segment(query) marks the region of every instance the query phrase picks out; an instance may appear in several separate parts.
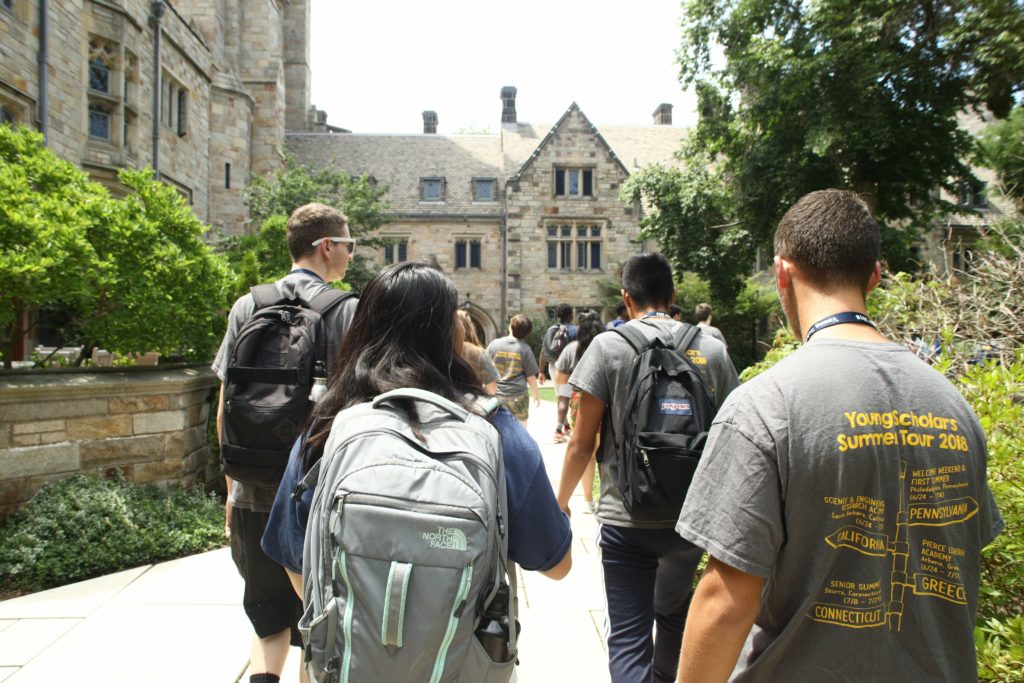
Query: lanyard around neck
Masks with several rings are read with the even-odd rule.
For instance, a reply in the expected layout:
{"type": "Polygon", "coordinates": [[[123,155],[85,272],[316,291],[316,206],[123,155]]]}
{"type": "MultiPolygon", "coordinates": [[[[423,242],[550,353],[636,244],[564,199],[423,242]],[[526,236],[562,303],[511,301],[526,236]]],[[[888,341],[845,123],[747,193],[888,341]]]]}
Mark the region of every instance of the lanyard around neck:
{"type": "Polygon", "coordinates": [[[639,318],[643,320],[650,317],[660,317],[669,318],[670,316],[669,314],[661,311],[650,311],[639,318]]]}
{"type": "Polygon", "coordinates": [[[814,334],[823,329],[837,325],[844,324],[860,324],[867,325],[877,330],[877,326],[864,314],[856,312],[843,312],[831,315],[816,322],[810,327],[805,338],[805,343],[809,341],[814,334]]]}

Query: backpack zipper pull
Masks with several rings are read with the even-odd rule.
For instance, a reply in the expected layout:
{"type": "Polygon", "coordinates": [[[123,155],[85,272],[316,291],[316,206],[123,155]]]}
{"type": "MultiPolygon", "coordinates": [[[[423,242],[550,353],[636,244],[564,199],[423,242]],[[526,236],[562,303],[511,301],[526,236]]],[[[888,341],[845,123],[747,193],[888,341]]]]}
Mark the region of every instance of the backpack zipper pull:
{"type": "Polygon", "coordinates": [[[641,449],[640,451],[644,467],[650,467],[650,461],[648,457],[647,449],[641,449]]]}

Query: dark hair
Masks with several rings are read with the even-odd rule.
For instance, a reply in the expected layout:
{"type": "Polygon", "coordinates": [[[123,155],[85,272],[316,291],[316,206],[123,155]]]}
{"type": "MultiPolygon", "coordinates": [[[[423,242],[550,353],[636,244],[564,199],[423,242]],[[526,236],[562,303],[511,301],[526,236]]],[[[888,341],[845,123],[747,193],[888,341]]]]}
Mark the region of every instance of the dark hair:
{"type": "Polygon", "coordinates": [[[674,291],[674,286],[671,266],[663,254],[656,253],[632,255],[623,265],[621,281],[622,287],[631,297],[639,308],[657,307],[662,308],[668,305],[674,291]]]}
{"type": "Polygon", "coordinates": [[[576,324],[581,325],[585,321],[589,319],[595,319],[600,320],[600,315],[598,311],[589,308],[585,308],[580,310],[577,315],[576,324]]]}
{"type": "Polygon", "coordinates": [[[532,332],[533,326],[531,320],[526,316],[522,314],[517,314],[510,320],[510,328],[513,336],[516,338],[521,340],[527,337],[532,332]]]}
{"type": "Polygon", "coordinates": [[[347,219],[344,214],[332,207],[318,203],[309,203],[294,210],[288,220],[287,225],[287,239],[289,251],[293,261],[313,253],[315,249],[312,245],[313,241],[326,236],[340,236],[347,223],[347,219]]]}
{"type": "Polygon", "coordinates": [[[578,363],[583,354],[589,347],[592,341],[596,336],[604,331],[604,327],[598,316],[588,317],[581,320],[578,327],[577,339],[578,345],[576,359],[578,363]]]}
{"type": "Polygon", "coordinates": [[[620,299],[615,305],[614,309],[617,317],[623,317],[627,311],[627,307],[624,300],[620,299]]]}
{"type": "Polygon", "coordinates": [[[792,260],[800,269],[811,284],[827,293],[841,287],[856,286],[866,293],[869,280],[880,255],[880,238],[878,226],[865,202],[851,191],[830,189],[813,192],[804,196],[785,213],[775,233],[774,246],[776,255],[792,260]]]}
{"type": "Polygon", "coordinates": [[[712,309],[709,303],[699,303],[695,308],[695,317],[698,322],[702,322],[708,320],[712,314],[712,309]]]}
{"type": "MultiPolygon", "coordinates": [[[[382,269],[364,287],[357,310],[333,367],[337,369],[329,379],[326,393],[311,414],[308,425],[309,435],[304,446],[304,466],[306,471],[321,457],[336,414],[343,409],[366,402],[387,391],[398,388],[416,388],[431,391],[455,402],[465,404],[465,394],[476,395],[482,393],[475,372],[455,351],[455,331],[458,290],[437,266],[424,262],[410,261],[393,264],[382,269]]],[[[417,425],[414,409],[409,408],[415,430],[417,425]]]]}
{"type": "Polygon", "coordinates": [[[682,308],[676,304],[672,304],[668,310],[668,314],[674,319],[677,315],[681,316],[682,312],[682,308]]]}
{"type": "Polygon", "coordinates": [[[556,318],[562,323],[571,323],[573,312],[572,306],[566,303],[560,303],[556,308],[556,318]]]}

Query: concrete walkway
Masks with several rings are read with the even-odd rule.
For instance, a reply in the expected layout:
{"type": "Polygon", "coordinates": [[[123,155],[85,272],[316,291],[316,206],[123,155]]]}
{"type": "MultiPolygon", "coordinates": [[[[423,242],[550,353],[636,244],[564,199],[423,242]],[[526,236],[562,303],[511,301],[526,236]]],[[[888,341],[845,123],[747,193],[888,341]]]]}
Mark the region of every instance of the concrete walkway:
{"type": "MultiPolygon", "coordinates": [[[[157,565],[145,566],[48,591],[0,602],[0,681],[7,683],[52,683],[60,681],[233,683],[247,680],[251,628],[241,608],[242,585],[226,548],[157,565]]],[[[575,682],[602,683],[608,681],[602,630],[604,604],[595,538],[597,526],[579,494],[572,500],[573,572],[559,583],[530,572],[520,572],[521,632],[519,683],[575,682]]],[[[553,403],[543,402],[531,417],[530,430],[541,446],[549,475],[555,483],[560,472],[564,446],[550,443],[556,416],[553,403]]],[[[292,683],[298,681],[299,651],[294,647],[283,680],[292,683]]]]}

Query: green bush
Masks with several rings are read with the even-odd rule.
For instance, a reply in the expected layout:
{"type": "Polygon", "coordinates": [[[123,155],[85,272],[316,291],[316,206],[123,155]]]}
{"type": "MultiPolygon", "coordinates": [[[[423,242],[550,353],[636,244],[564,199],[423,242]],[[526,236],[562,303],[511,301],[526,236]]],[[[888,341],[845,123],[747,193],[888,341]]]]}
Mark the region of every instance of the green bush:
{"type": "Polygon", "coordinates": [[[132,485],[120,478],[102,479],[93,476],[78,475],[43,487],[26,507],[6,520],[0,528],[0,592],[41,590],[137,566],[171,559],[209,550],[224,545],[224,508],[216,499],[207,497],[199,490],[132,485]]]}
{"type": "Polygon", "coordinates": [[[985,431],[989,447],[988,478],[1007,529],[984,550],[976,638],[978,645],[980,677],[984,680],[1010,681],[1024,670],[1024,590],[1024,537],[1020,534],[1024,526],[1024,462],[1019,458],[1024,449],[1024,350],[1018,350],[1015,362],[1003,365],[990,363],[972,368],[960,380],[960,388],[976,413],[985,431]]]}

